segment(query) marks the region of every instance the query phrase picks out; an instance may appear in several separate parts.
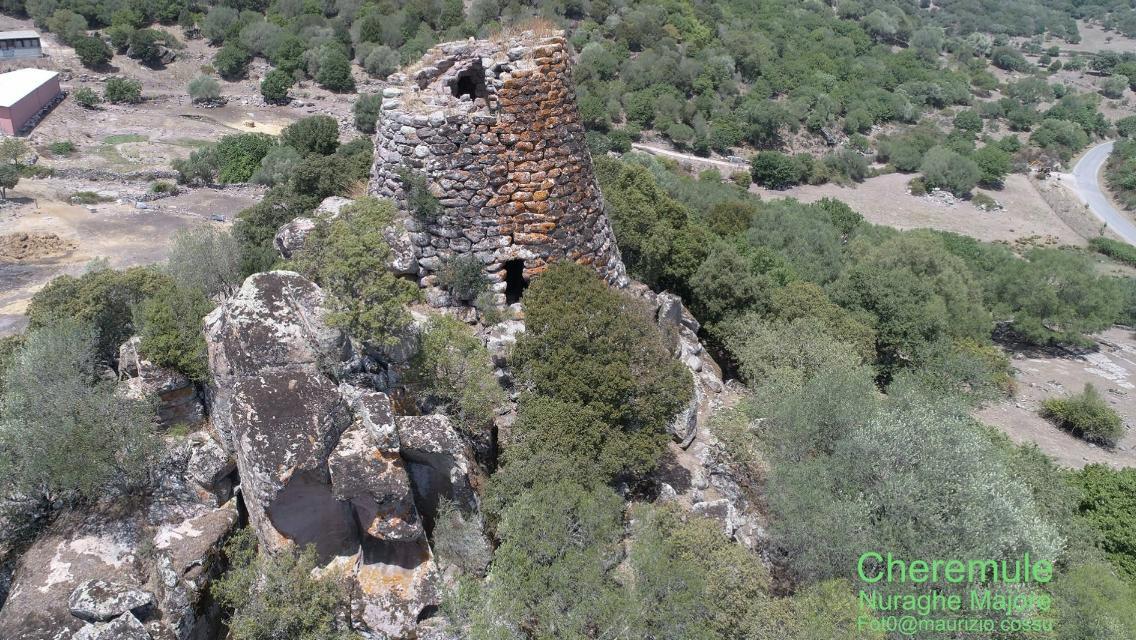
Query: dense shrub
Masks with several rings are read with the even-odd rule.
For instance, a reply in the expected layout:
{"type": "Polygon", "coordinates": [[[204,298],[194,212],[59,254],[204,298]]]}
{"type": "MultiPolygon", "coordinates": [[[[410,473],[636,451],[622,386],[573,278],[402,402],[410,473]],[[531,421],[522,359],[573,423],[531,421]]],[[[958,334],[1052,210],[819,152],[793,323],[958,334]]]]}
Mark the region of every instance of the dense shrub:
{"type": "Polygon", "coordinates": [[[288,91],[293,85],[292,75],[278,69],[273,69],[266,74],[260,85],[261,94],[266,102],[272,104],[287,104],[289,101],[288,91]]]}
{"type": "Polygon", "coordinates": [[[321,200],[334,195],[345,195],[351,184],[358,179],[349,162],[343,157],[336,155],[329,156],[309,155],[301,160],[293,169],[290,184],[291,188],[298,194],[309,195],[321,200]]]}
{"type": "Polygon", "coordinates": [[[317,579],[313,574],[322,565],[315,547],[310,545],[299,551],[285,550],[274,554],[258,553],[256,541],[251,529],[245,528],[231,538],[223,548],[230,567],[211,587],[212,596],[231,613],[226,622],[233,640],[273,640],[277,638],[318,638],[322,640],[358,640],[359,636],[351,631],[347,621],[350,607],[350,590],[343,578],[332,571],[317,579]]]}
{"type": "Polygon", "coordinates": [[[104,93],[105,101],[116,104],[123,103],[137,103],[141,101],[141,83],[133,79],[118,77],[110,77],[106,82],[104,93]]]}
{"type": "Polygon", "coordinates": [[[944,147],[934,147],[927,152],[920,166],[925,184],[930,188],[940,188],[960,197],[968,194],[978,182],[982,176],[981,170],[974,161],[944,147]]]}
{"type": "Polygon", "coordinates": [[[751,165],[751,174],[755,183],[762,186],[773,189],[783,189],[798,183],[802,180],[801,167],[791,156],[775,151],[761,151],[753,159],[751,165]]]}
{"type": "Polygon", "coordinates": [[[313,231],[296,261],[301,270],[321,286],[328,295],[328,323],[348,330],[354,338],[375,345],[391,344],[397,341],[397,334],[409,324],[410,316],[404,305],[418,298],[419,293],[416,285],[391,273],[387,266],[391,258],[391,250],[383,235],[383,230],[393,223],[394,210],[390,202],[364,197],[342,210],[339,216],[330,222],[321,221],[313,231]]]}
{"type": "Polygon", "coordinates": [[[321,155],[328,155],[334,153],[339,144],[338,139],[339,135],[338,126],[334,118],[324,115],[306,117],[286,127],[281,134],[281,143],[294,148],[304,155],[316,154],[321,155]]]}
{"type": "Polygon", "coordinates": [[[379,94],[360,94],[353,107],[354,123],[357,130],[363,133],[373,134],[375,131],[376,122],[380,113],[382,104],[382,96],[379,94]]]}
{"type": "Polygon", "coordinates": [[[93,327],[96,341],[94,355],[99,363],[108,364],[116,361],[119,346],[137,332],[133,322],[133,307],[168,284],[169,279],[154,268],[132,267],[121,271],[108,268],[104,263],[93,263],[81,277],[61,276],[54,279],[32,297],[27,310],[30,327],[34,329],[44,327],[68,320],[73,320],[93,327]]]}
{"type": "Polygon", "coordinates": [[[251,58],[250,54],[239,45],[233,42],[227,42],[217,53],[213,60],[212,65],[220,76],[227,80],[238,80],[245,77],[251,58]]]}
{"type": "Polygon", "coordinates": [[[303,159],[299,151],[290,146],[279,144],[270,149],[268,153],[262,158],[260,166],[249,180],[255,183],[270,186],[285,184],[289,181],[295,169],[303,159]]]}
{"type": "Polygon", "coordinates": [[[402,183],[408,207],[413,215],[417,218],[424,221],[432,221],[442,214],[442,207],[437,197],[430,191],[428,179],[425,174],[406,167],[401,167],[398,172],[399,178],[402,183]]]}
{"type": "Polygon", "coordinates": [[[1114,240],[1110,238],[1101,237],[1097,237],[1090,240],[1090,247],[1100,253],[1119,261],[1132,266],[1136,266],[1136,248],[1125,242],[1114,240]]]}
{"type": "Polygon", "coordinates": [[[628,441],[624,454],[632,472],[649,470],[667,440],[665,427],[691,397],[691,375],[670,354],[668,346],[643,304],[621,293],[613,291],[588,268],[570,263],[557,263],[534,281],[525,294],[527,331],[516,344],[514,356],[519,383],[528,391],[566,403],[577,403],[601,420],[621,430],[628,441]]]}
{"type": "Polygon", "coordinates": [[[74,92],[74,97],[77,103],[82,107],[89,109],[95,108],[102,100],[94,90],[88,87],[81,87],[74,92]]]}
{"type": "Polygon", "coordinates": [[[436,275],[437,279],[437,285],[447,291],[455,300],[468,303],[476,299],[478,295],[487,289],[488,280],[485,274],[485,266],[477,257],[469,255],[451,257],[443,260],[436,275]]]}
{"type": "Polygon", "coordinates": [[[9,359],[4,379],[2,402],[5,411],[0,419],[0,488],[6,496],[15,495],[50,506],[57,501],[96,500],[110,490],[141,486],[146,481],[156,444],[152,431],[155,421],[154,407],[147,401],[131,399],[115,392],[116,383],[100,379],[100,357],[95,330],[71,318],[47,325],[39,325],[28,332],[18,352],[9,359]]]}
{"type": "Polygon", "coordinates": [[[167,267],[167,271],[175,283],[184,288],[199,290],[209,297],[228,295],[236,291],[242,281],[240,270],[240,251],[231,233],[226,230],[218,230],[208,227],[198,227],[177,232],[171,240],[167,267]]]}
{"type": "Polygon", "coordinates": [[[75,41],[73,45],[75,52],[83,66],[92,69],[99,69],[103,67],[111,60],[113,53],[102,39],[94,36],[82,36],[75,41]]]}
{"type": "Polygon", "coordinates": [[[208,379],[209,373],[206,349],[202,326],[203,317],[213,309],[213,305],[200,289],[180,287],[171,283],[163,287],[141,303],[138,312],[140,322],[141,352],[148,359],[160,366],[169,367],[179,371],[194,381],[203,382],[208,379]]]}
{"type": "Polygon", "coordinates": [[[1078,489],[1078,501],[1077,510],[1099,536],[1099,546],[1110,562],[1128,582],[1136,585],[1136,470],[1128,469],[1117,470],[1102,464],[1090,464],[1072,475],[1072,484],[1078,489]]]}
{"type": "Polygon", "coordinates": [[[420,348],[412,364],[412,378],[421,389],[423,395],[451,415],[466,432],[479,435],[490,427],[498,408],[505,404],[506,398],[493,373],[493,366],[485,347],[466,325],[448,316],[437,316],[430,319],[422,334],[420,348]]]}
{"type": "Polygon", "coordinates": [[[1063,428],[1070,431],[1084,439],[1109,446],[1115,446],[1124,433],[1124,427],[1120,417],[1099,394],[1093,385],[1087,383],[1081,393],[1062,398],[1048,398],[1043,403],[1043,414],[1063,428]]]}
{"type": "Polygon", "coordinates": [[[224,183],[237,183],[249,181],[253,174],[259,167],[262,160],[276,143],[273,137],[266,134],[254,133],[242,133],[224,136],[220,139],[214,148],[218,158],[218,181],[224,183]]]}
{"type": "Polygon", "coordinates": [[[320,86],[331,91],[340,92],[347,92],[354,91],[355,84],[351,74],[351,64],[346,54],[338,47],[331,47],[320,53],[319,68],[316,79],[320,86]]]}

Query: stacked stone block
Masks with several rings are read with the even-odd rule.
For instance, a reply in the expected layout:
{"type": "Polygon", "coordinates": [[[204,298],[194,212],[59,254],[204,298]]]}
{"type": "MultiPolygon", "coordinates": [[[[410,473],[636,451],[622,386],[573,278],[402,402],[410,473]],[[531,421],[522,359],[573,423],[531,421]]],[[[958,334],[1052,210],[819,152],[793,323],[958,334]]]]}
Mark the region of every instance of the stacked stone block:
{"type": "Polygon", "coordinates": [[[435,287],[436,273],[445,261],[461,255],[474,255],[481,263],[499,304],[505,303],[507,261],[523,260],[523,276],[530,279],[555,261],[568,259],[591,266],[611,283],[623,286],[627,280],[594,173],[577,111],[571,77],[571,54],[563,36],[539,37],[527,32],[502,42],[474,41],[441,44],[427,52],[417,71],[391,76],[377,130],[372,194],[397,200],[419,266],[418,277],[435,306],[456,304],[435,287]],[[423,174],[442,207],[442,214],[429,220],[410,211],[400,171],[405,167],[423,174]]]}

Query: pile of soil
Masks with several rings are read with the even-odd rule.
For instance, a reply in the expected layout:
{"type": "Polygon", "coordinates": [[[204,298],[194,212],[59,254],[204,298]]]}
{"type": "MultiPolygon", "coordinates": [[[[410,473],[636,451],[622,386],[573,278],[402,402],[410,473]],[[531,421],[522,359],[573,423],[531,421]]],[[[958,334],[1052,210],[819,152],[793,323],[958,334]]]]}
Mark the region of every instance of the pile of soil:
{"type": "Polygon", "coordinates": [[[0,262],[22,262],[59,256],[67,253],[75,249],[77,245],[74,241],[61,239],[58,235],[51,233],[36,233],[13,233],[0,235],[0,262]]]}

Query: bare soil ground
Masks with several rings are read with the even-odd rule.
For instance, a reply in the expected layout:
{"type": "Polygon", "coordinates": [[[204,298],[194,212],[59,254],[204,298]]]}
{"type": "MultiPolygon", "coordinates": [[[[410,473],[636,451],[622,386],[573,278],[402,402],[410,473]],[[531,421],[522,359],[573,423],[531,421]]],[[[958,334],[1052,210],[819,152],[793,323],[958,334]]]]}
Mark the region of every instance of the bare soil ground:
{"type": "Polygon", "coordinates": [[[975,413],[978,419],[999,429],[1017,443],[1033,443],[1063,466],[1077,468],[1093,463],[1103,463],[1119,468],[1136,466],[1136,339],[1130,329],[1114,328],[1097,335],[1099,350],[1083,354],[1038,351],[1014,353],[1013,359],[1018,387],[1016,397],[984,408],[975,413]],[[1060,429],[1038,414],[1044,399],[1080,392],[1086,383],[1092,383],[1121,416],[1126,426],[1126,434],[1115,449],[1110,450],[1086,442],[1060,429]]]}
{"type": "Polygon", "coordinates": [[[804,185],[781,191],[751,187],[751,191],[769,199],[791,197],[804,202],[813,202],[827,197],[842,200],[872,223],[886,225],[901,229],[929,228],[960,233],[986,241],[994,241],[1082,246],[1086,244],[1085,239],[1061,219],[1043,198],[1029,177],[1017,174],[1010,175],[1003,190],[985,192],[1005,207],[999,211],[982,211],[968,201],[958,201],[950,205],[926,196],[914,196],[907,193],[907,184],[913,176],[894,173],[874,177],[854,186],[846,187],[830,183],[816,186],[804,185]]]}
{"type": "Polygon", "coordinates": [[[91,260],[105,257],[113,268],[160,262],[166,258],[170,238],[178,231],[198,225],[223,223],[209,221],[211,215],[220,214],[229,219],[238,211],[255,203],[260,197],[260,190],[198,190],[146,204],[147,209],[139,209],[129,200],[85,207],[66,202],[67,195],[83,185],[93,189],[108,185],[84,184],[54,179],[23,180],[16,191],[15,205],[0,209],[0,236],[56,236],[61,250],[45,255],[28,256],[21,260],[0,262],[0,336],[21,330],[25,322],[23,314],[32,295],[53,278],[63,274],[78,275],[91,260]]]}
{"type": "Polygon", "coordinates": [[[1099,25],[1078,20],[1078,30],[1081,36],[1081,42],[1072,44],[1056,39],[1046,44],[1055,44],[1065,51],[1087,52],[1108,51],[1114,51],[1124,53],[1136,50],[1136,41],[1114,31],[1106,31],[1099,25]]]}

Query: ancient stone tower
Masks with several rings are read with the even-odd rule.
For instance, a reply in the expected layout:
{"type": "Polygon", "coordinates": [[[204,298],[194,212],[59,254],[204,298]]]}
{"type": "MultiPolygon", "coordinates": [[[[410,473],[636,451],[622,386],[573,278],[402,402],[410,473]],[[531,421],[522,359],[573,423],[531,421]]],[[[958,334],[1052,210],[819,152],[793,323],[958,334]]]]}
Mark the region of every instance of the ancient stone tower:
{"type": "Polygon", "coordinates": [[[458,303],[436,287],[436,273],[448,260],[471,255],[482,265],[498,304],[515,302],[528,279],[553,262],[566,259],[590,265],[612,284],[625,284],[626,278],[585,143],[585,133],[578,116],[570,70],[571,55],[563,36],[542,37],[528,32],[499,41],[469,41],[446,43],[433,47],[413,69],[390,77],[377,129],[371,193],[396,200],[418,263],[417,275],[432,304],[440,307],[458,303]],[[426,187],[442,206],[426,216],[413,204],[426,187]]]}

